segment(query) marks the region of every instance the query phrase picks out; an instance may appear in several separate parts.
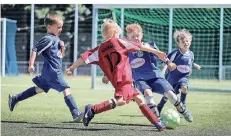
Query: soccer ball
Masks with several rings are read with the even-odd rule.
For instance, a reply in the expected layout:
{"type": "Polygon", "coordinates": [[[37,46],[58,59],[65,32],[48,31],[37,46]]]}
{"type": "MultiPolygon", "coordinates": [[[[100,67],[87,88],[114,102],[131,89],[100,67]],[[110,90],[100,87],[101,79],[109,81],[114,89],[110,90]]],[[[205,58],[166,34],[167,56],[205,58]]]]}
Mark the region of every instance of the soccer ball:
{"type": "Polygon", "coordinates": [[[177,127],[180,123],[180,116],[177,111],[176,111],[172,109],[169,109],[165,111],[161,114],[161,120],[167,122],[168,122],[167,128],[169,129],[173,129],[177,127]]]}

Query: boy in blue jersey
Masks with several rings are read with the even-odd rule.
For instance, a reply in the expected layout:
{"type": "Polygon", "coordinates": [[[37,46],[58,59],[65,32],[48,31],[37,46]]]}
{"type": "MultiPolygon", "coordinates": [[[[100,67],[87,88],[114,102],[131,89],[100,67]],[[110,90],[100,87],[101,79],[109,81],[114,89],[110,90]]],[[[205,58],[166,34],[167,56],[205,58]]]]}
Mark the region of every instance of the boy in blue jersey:
{"type": "Polygon", "coordinates": [[[59,36],[62,30],[63,25],[63,21],[61,17],[60,17],[56,14],[52,13],[48,13],[44,20],[44,23],[47,30],[47,34],[40,39],[33,48],[32,52],[30,57],[28,70],[31,74],[34,70],[34,62],[37,54],[40,55],[40,54],[44,57],[44,62],[41,74],[32,79],[36,86],[31,87],[24,91],[18,94],[9,94],[9,100],[8,102],[10,111],[13,111],[16,104],[19,102],[36,95],[36,94],[44,92],[49,93],[47,92],[51,89],[55,89],[59,92],[63,92],[65,102],[69,109],[72,115],[74,121],[80,121],[82,117],[83,113],[79,111],[75,101],[72,95],[71,94],[70,88],[66,82],[65,81],[63,76],[62,65],[62,60],[64,53],[64,42],[60,40],[59,36]]]}
{"type": "MultiPolygon", "coordinates": [[[[130,53],[129,54],[129,60],[132,70],[132,74],[134,82],[134,84],[137,88],[145,97],[146,103],[153,112],[157,115],[159,115],[156,105],[154,101],[153,92],[157,93],[162,94],[167,97],[170,101],[176,108],[185,118],[188,122],[192,122],[193,120],[192,116],[191,115],[188,110],[184,107],[182,102],[181,102],[173,91],[174,91],[172,87],[164,77],[164,76],[161,70],[157,67],[157,63],[158,57],[155,55],[148,52],[139,51],[135,51],[130,53]]],[[[140,25],[138,24],[131,24],[126,27],[126,28],[128,39],[132,41],[137,41],[141,42],[143,37],[143,31],[140,25]]],[[[149,42],[144,45],[149,46],[155,49],[158,49],[154,42],[149,42]]],[[[169,63],[169,61],[163,60],[164,61],[170,66],[168,67],[172,67],[172,64],[169,63]]],[[[105,79],[102,80],[105,81],[105,79]]]]}
{"type": "MultiPolygon", "coordinates": [[[[173,87],[176,93],[177,94],[181,93],[181,97],[180,98],[183,104],[185,105],[186,98],[188,90],[188,79],[190,75],[192,72],[192,65],[198,70],[200,70],[201,67],[198,64],[194,63],[193,64],[194,58],[194,53],[189,49],[191,44],[192,39],[192,35],[191,34],[188,30],[184,29],[180,30],[176,30],[174,33],[174,38],[178,46],[178,49],[175,50],[170,53],[169,53],[168,57],[170,60],[172,65],[174,65],[174,67],[168,67],[169,66],[165,65],[162,71],[165,73],[167,67],[169,68],[167,71],[166,78],[168,81],[173,87]]],[[[157,107],[160,112],[168,99],[164,97],[163,97],[157,107]]]]}

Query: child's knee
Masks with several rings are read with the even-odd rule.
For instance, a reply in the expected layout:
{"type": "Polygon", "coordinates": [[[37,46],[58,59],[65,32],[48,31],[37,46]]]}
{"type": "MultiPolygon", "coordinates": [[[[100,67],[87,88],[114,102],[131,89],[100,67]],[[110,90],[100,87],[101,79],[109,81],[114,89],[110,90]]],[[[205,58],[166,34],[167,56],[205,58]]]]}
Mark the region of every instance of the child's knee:
{"type": "Polygon", "coordinates": [[[69,88],[65,89],[63,92],[64,96],[67,96],[71,94],[71,92],[69,88]]]}
{"type": "Polygon", "coordinates": [[[116,106],[121,106],[126,104],[126,101],[123,100],[123,97],[118,97],[120,98],[115,98],[116,102],[115,100],[116,106]]]}
{"type": "Polygon", "coordinates": [[[181,86],[181,92],[183,93],[187,93],[188,89],[188,87],[186,86],[181,86]]]}
{"type": "Polygon", "coordinates": [[[152,91],[150,89],[146,89],[144,92],[144,96],[151,96],[152,95],[152,91]]]}
{"type": "Polygon", "coordinates": [[[36,86],[35,89],[35,90],[37,94],[45,92],[44,91],[44,90],[36,86]]]}
{"type": "Polygon", "coordinates": [[[145,104],[145,102],[142,96],[140,95],[138,95],[133,98],[140,107],[142,105],[145,104]]]}

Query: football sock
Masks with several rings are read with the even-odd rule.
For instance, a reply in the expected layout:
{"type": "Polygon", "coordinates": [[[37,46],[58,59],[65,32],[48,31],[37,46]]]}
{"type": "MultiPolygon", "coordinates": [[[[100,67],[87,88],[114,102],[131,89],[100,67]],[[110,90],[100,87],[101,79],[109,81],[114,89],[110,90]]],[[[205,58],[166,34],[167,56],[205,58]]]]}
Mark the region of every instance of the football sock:
{"type": "Polygon", "coordinates": [[[144,116],[149,120],[152,124],[160,122],[160,121],[156,115],[152,113],[151,109],[145,104],[144,104],[139,107],[144,116]]]}
{"type": "Polygon", "coordinates": [[[158,110],[159,110],[160,113],[166,103],[168,99],[166,98],[168,97],[163,96],[160,102],[157,106],[158,110]]]}
{"type": "Polygon", "coordinates": [[[21,101],[33,96],[37,94],[36,91],[35,87],[30,87],[32,88],[29,88],[26,90],[16,95],[16,99],[17,101],[21,101]]]}
{"type": "Polygon", "coordinates": [[[185,104],[187,93],[182,93],[181,91],[181,101],[184,105],[185,104]]]}
{"type": "Polygon", "coordinates": [[[72,116],[77,115],[78,115],[78,111],[79,111],[75,101],[72,95],[70,93],[69,95],[64,97],[65,102],[69,109],[72,115],[72,116]]]}
{"type": "Polygon", "coordinates": [[[96,114],[106,111],[113,109],[116,107],[115,101],[112,99],[110,100],[109,100],[102,102],[103,103],[93,105],[93,107],[92,108],[94,113],[96,114]]]}

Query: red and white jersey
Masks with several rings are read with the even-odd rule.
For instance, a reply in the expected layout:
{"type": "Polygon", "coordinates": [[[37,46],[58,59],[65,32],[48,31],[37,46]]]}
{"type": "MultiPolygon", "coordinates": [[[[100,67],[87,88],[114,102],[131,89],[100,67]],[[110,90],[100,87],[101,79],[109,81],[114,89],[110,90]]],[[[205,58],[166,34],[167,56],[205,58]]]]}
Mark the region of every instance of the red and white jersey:
{"type": "Polygon", "coordinates": [[[95,64],[99,65],[99,66],[108,78],[109,80],[115,88],[117,87],[117,83],[120,82],[125,82],[132,83],[133,79],[132,78],[131,68],[129,62],[128,52],[131,52],[135,50],[139,50],[141,46],[141,43],[137,43],[129,41],[125,39],[113,38],[110,39],[104,42],[99,46],[93,49],[87,51],[81,54],[81,58],[85,61],[86,64],[95,64]]]}

